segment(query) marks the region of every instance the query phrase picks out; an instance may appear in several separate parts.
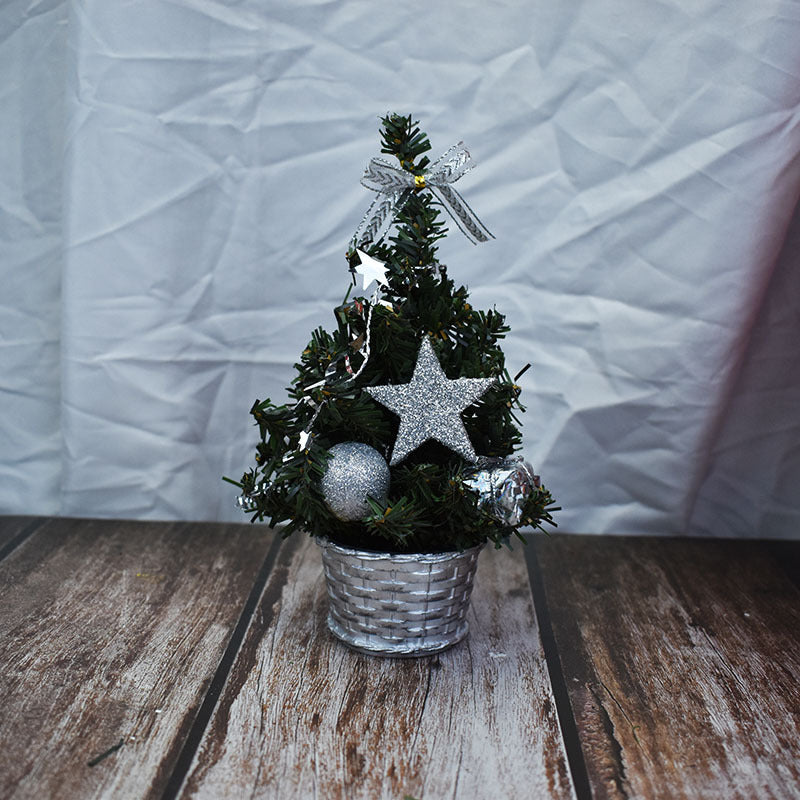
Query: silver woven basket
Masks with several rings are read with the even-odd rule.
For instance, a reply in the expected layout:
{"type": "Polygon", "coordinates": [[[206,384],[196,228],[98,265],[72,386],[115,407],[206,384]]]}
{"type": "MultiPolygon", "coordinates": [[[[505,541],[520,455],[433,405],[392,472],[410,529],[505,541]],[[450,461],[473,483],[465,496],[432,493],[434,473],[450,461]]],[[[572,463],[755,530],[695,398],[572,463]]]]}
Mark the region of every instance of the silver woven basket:
{"type": "Polygon", "coordinates": [[[461,641],[468,633],[467,612],[481,545],[464,551],[435,554],[395,554],[349,549],[335,544],[326,539],[316,538],[321,548],[330,603],[328,625],[332,633],[351,648],[371,654],[400,657],[421,656],[441,651],[461,641]]]}

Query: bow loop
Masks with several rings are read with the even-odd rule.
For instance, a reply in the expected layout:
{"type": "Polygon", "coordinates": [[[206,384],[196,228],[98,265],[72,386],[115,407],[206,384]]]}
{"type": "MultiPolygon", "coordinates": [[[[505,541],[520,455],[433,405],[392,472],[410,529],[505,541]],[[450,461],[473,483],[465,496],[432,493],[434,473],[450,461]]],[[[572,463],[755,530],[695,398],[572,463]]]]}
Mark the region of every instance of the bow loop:
{"type": "Polygon", "coordinates": [[[377,192],[389,193],[402,190],[415,185],[412,174],[391,164],[386,160],[374,157],[368,164],[361,182],[364,187],[377,192]]]}
{"type": "Polygon", "coordinates": [[[453,183],[473,168],[470,154],[462,141],[452,146],[434,162],[430,166],[428,172],[434,177],[428,181],[435,184],[442,183],[453,183]]]}

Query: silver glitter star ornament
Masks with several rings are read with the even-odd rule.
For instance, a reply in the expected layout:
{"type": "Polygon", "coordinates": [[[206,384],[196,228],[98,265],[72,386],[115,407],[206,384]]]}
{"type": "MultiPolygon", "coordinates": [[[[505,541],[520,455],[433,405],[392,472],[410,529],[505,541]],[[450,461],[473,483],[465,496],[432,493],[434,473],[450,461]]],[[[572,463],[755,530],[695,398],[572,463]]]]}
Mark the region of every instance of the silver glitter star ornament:
{"type": "Polygon", "coordinates": [[[426,335],[421,345],[411,381],[407,384],[365,387],[366,391],[384,406],[400,416],[401,420],[390,464],[394,465],[400,462],[411,452],[428,440],[435,439],[467,460],[473,463],[477,461],[477,455],[467,433],[460,415],[462,411],[480,398],[494,382],[496,378],[464,378],[453,380],[447,378],[437,358],[429,339],[426,335]]]}

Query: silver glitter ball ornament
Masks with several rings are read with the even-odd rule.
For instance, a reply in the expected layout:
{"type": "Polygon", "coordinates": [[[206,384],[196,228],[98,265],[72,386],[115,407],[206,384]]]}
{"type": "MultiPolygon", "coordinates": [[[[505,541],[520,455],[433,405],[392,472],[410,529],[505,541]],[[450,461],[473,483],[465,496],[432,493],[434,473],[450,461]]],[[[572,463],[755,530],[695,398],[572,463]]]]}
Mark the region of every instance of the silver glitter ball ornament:
{"type": "Polygon", "coordinates": [[[362,519],[371,511],[366,499],[368,495],[377,500],[384,500],[388,491],[390,479],[389,467],[383,456],[371,446],[356,442],[346,442],[332,446],[329,451],[331,456],[325,473],[321,481],[321,488],[326,504],[336,517],[344,521],[352,521],[362,519]]]}
{"type": "Polygon", "coordinates": [[[524,507],[528,499],[540,485],[539,476],[535,475],[532,466],[520,456],[492,460],[480,468],[466,472],[464,483],[478,493],[480,506],[503,525],[514,527],[520,525],[523,520],[524,507]]]}

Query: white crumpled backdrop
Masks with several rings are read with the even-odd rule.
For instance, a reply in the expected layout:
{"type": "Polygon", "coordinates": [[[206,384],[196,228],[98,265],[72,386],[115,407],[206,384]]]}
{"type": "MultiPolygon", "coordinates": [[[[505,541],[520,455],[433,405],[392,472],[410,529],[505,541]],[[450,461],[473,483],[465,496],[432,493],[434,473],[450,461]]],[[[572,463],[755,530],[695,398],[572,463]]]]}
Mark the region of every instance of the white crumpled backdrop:
{"type": "Polygon", "coordinates": [[[532,361],[523,381],[525,451],[561,504],[564,531],[791,537],[800,535],[800,255],[800,130],[800,5],[789,0],[706,0],[462,3],[163,0],[111,3],[101,0],[7,0],[0,10],[0,513],[241,520],[223,473],[237,477],[250,465],[255,435],[247,412],[256,396],[282,402],[293,364],[316,325],[328,326],[349,282],[343,252],[372,195],[358,184],[365,164],[378,150],[378,116],[388,111],[416,114],[438,153],[464,138],[478,166],[457,186],[497,239],[475,248],[455,230],[440,249],[454,279],[470,285],[474,306],[499,308],[513,327],[505,349],[511,373],[532,361]]]}

